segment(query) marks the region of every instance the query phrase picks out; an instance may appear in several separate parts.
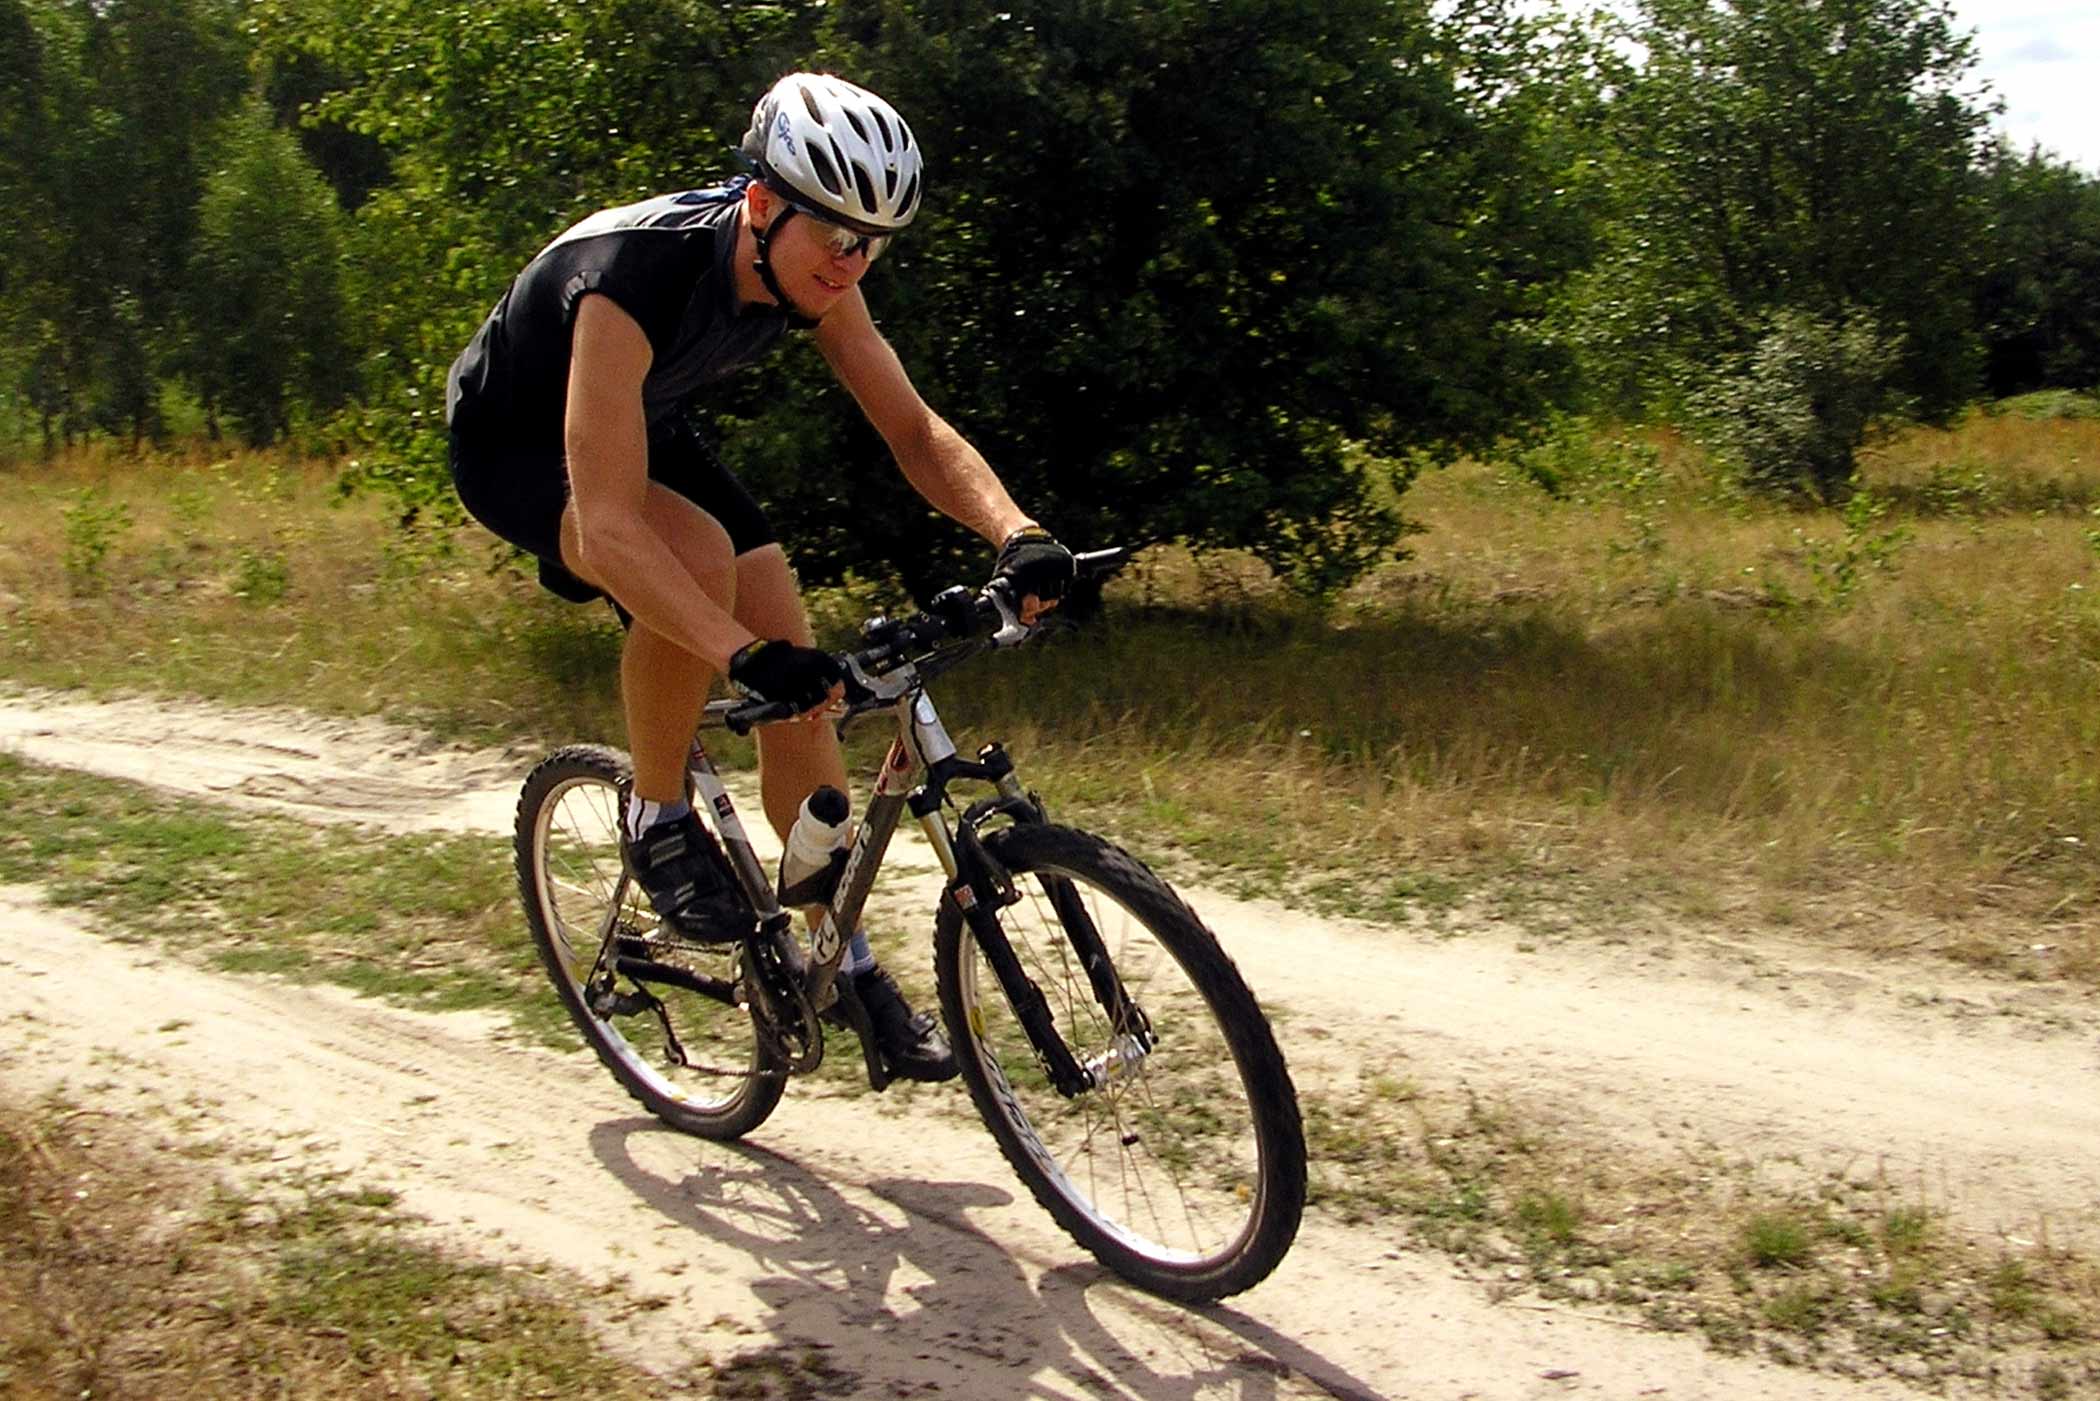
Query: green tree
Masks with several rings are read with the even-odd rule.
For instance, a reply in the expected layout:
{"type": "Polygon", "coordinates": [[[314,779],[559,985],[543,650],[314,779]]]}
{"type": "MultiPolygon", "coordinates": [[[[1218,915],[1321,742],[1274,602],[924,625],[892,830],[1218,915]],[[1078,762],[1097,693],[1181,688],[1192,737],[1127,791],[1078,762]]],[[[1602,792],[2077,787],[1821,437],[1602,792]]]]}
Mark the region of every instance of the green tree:
{"type": "Polygon", "coordinates": [[[84,67],[92,101],[86,196],[71,208],[68,256],[89,273],[103,301],[90,354],[95,388],[92,415],[96,427],[138,438],[159,432],[156,384],[177,344],[179,305],[210,133],[247,87],[246,48],[234,0],[75,0],[88,16],[84,67]]]}
{"type": "Polygon", "coordinates": [[[1882,335],[1870,314],[1858,310],[1838,321],[1786,308],[1773,314],[1754,348],[1705,392],[1696,405],[1712,440],[1733,459],[1745,484],[1770,492],[1807,497],[1830,505],[1850,497],[1857,453],[1880,421],[1901,406],[1890,385],[1900,345],[1882,335]]]}
{"type": "Polygon", "coordinates": [[[0,185],[8,197],[8,232],[0,237],[0,314],[16,347],[15,380],[50,440],[92,428],[137,438],[157,430],[157,383],[173,344],[177,301],[199,191],[202,136],[238,97],[245,82],[245,42],[236,23],[236,0],[7,0],[0,19],[8,87],[0,96],[0,185]]]}
{"type": "Polygon", "coordinates": [[[1618,207],[1597,266],[1570,300],[1571,315],[1618,398],[1669,405],[1705,382],[1716,359],[1748,352],[1777,312],[1791,309],[1835,326],[1861,311],[1902,346],[1891,384],[1930,416],[1951,412],[1976,389],[1980,348],[1971,310],[1985,215],[1975,174],[1991,109],[1972,85],[1973,41],[1937,0],[1639,0],[1633,19],[1609,32],[1639,57],[1597,49],[1618,207]]]}
{"type": "MultiPolygon", "coordinates": [[[[871,303],[928,397],[982,445],[1019,494],[1074,538],[1249,548],[1311,592],[1333,589],[1389,550],[1403,527],[1393,503],[1420,460],[1494,442],[1559,394],[1567,360],[1536,332],[1547,294],[1585,245],[1539,134],[1548,104],[1518,71],[1523,32],[1490,0],[1439,22],[1425,0],[1094,0],[987,8],[942,0],[855,0],[726,8],[684,0],[625,0],[602,6],[279,0],[260,25],[272,63],[293,52],[344,82],[310,111],[384,142],[395,177],[359,210],[353,243],[372,254],[353,297],[380,365],[370,428],[406,489],[435,497],[443,480],[436,405],[444,367],[526,256],[589,208],[726,175],[751,102],[782,70],[828,66],[886,93],[909,115],[931,158],[928,211],[868,283],[871,303]]],[[[909,564],[916,584],[956,577],[929,537],[976,558],[981,549],[935,524],[806,349],[728,383],[709,403],[731,457],[795,532],[810,577],[909,564]]]]}
{"type": "Polygon", "coordinates": [[[1988,168],[1992,260],[1979,292],[1978,315],[1988,341],[1988,386],[1993,395],[2005,396],[2044,388],[2086,389],[2100,386],[2100,180],[2038,151],[2021,158],[2002,153],[1988,168]]]}
{"type": "MultiPolygon", "coordinates": [[[[1435,22],[1427,4],[1377,0],[1176,0],[1145,5],[1026,2],[991,10],[954,3],[834,5],[836,47],[909,113],[932,157],[926,226],[899,248],[900,276],[874,293],[907,360],[1028,501],[1077,539],[1184,539],[1202,547],[1248,548],[1311,592],[1336,588],[1390,549],[1402,526],[1392,502],[1421,454],[1484,447],[1548,403],[1563,365],[1533,332],[1538,297],[1578,247],[1544,206],[1521,123],[1492,121],[1464,90],[1478,72],[1467,31],[1435,22]]],[[[809,471],[800,428],[777,436],[796,450],[760,476],[797,495],[796,520],[827,520],[842,553],[869,509],[809,471]]],[[[873,451],[843,415],[828,460],[859,463],[873,451]]],[[[887,501],[903,539],[919,535],[916,505],[901,494],[887,501]]]]}
{"type": "Polygon", "coordinates": [[[188,337],[184,365],[215,424],[220,410],[232,414],[251,443],[267,443],[285,431],[295,403],[326,411],[340,405],[351,385],[342,296],[340,214],[332,190],[305,158],[294,136],[275,126],[265,102],[255,98],[223,122],[214,144],[216,153],[196,213],[197,226],[185,283],[188,337]]]}
{"type": "Polygon", "coordinates": [[[262,55],[279,93],[319,81],[335,83],[302,108],[307,131],[334,130],[379,144],[389,179],[375,187],[355,187],[369,163],[335,171],[338,187],[363,197],[348,233],[347,295],[367,403],[357,416],[363,476],[400,493],[412,512],[452,509],[441,418],[445,369],[520,266],[559,229],[597,208],[723,174],[752,100],[779,72],[794,67],[823,6],[808,0],[726,7],[705,0],[616,0],[585,6],[547,0],[265,0],[254,11],[262,55]]]}

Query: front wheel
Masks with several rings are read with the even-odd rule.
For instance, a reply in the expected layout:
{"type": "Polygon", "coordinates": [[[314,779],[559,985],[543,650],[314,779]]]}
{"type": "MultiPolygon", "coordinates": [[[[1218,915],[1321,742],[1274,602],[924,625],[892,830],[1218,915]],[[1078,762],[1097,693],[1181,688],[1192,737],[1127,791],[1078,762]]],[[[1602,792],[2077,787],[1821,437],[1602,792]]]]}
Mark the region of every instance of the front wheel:
{"type": "Polygon", "coordinates": [[[730,1002],[665,982],[638,983],[614,970],[616,955],[728,984],[734,981],[733,953],[689,943],[664,927],[624,868],[620,851],[621,817],[632,778],[625,755],[597,746],[572,746],[556,752],[533,769],[523,786],[517,814],[515,849],[520,892],[536,949],[566,1011],[616,1081],[663,1122],[681,1131],[716,1139],[740,1138],[766,1120],[784,1093],[784,1064],[759,1036],[749,1013],[730,1002]]]}
{"type": "Polygon", "coordinates": [[[1011,874],[1019,899],[996,917],[1023,970],[1047,1000],[1058,1032],[1096,1085],[1068,1099],[1056,1089],[956,902],[943,901],[935,940],[941,1005],[972,1098],[1019,1177],[1061,1226],[1105,1265],[1143,1288],[1176,1299],[1203,1302],[1247,1289],[1272,1272],[1295,1238],[1306,1195],[1306,1150],[1294,1088],[1268,1022],[1214,935],[1159,878],[1130,855],[1089,833],[1026,823],[986,836],[984,845],[1011,874]],[[1088,950],[1107,956],[1114,977],[1087,973],[1088,950]]]}

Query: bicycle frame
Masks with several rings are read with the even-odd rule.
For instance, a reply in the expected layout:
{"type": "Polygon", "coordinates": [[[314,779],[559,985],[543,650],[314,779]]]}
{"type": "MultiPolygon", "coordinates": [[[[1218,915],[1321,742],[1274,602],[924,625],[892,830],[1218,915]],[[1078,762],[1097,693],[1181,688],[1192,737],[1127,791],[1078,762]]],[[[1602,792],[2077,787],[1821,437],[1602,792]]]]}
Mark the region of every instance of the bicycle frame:
{"type": "MultiPolygon", "coordinates": [[[[1002,800],[1028,804],[1010,763],[970,763],[963,761],[914,669],[907,668],[866,686],[873,695],[841,716],[839,726],[877,709],[895,711],[898,731],[876,773],[871,794],[850,847],[835,890],[811,935],[807,990],[819,1008],[829,1004],[831,986],[844,955],[849,930],[856,928],[893,836],[907,808],[913,812],[951,882],[961,875],[954,840],[942,809],[947,783],[955,778],[988,780],[998,786],[1002,800]]],[[[695,734],[687,763],[697,801],[704,801],[715,816],[718,833],[733,868],[759,916],[762,929],[780,924],[789,914],[779,906],[774,888],[699,734],[695,734]]],[[[704,707],[701,729],[716,728],[741,702],[717,699],[704,707]]],[[[986,754],[1004,755],[994,744],[986,754]]]]}
{"type": "MultiPolygon", "coordinates": [[[[1040,804],[1026,793],[1001,745],[987,744],[974,762],[961,758],[915,668],[907,666],[878,679],[856,674],[870,698],[850,707],[839,724],[880,709],[895,711],[898,730],[875,777],[874,787],[833,893],[812,932],[806,965],[775,891],[698,732],[687,761],[696,799],[711,808],[727,857],[760,917],[760,938],[771,937],[800,977],[810,1005],[819,1012],[837,1001],[835,987],[849,932],[855,928],[905,810],[915,815],[949,882],[944,898],[959,907],[1060,1092],[1069,1096],[1098,1087],[1101,1072],[1078,1062],[1056,1029],[1044,996],[1022,968],[997,921],[996,910],[1016,899],[1009,880],[977,839],[978,824],[997,813],[1025,823],[1046,820],[1040,804]],[[972,805],[961,817],[960,840],[946,818],[947,786],[955,780],[989,782],[998,794],[972,805]]],[[[1090,921],[1081,914],[1065,921],[1103,1006],[1128,1032],[1149,1046],[1150,1026],[1122,987],[1090,921]]],[[[721,699],[705,706],[701,728],[720,726],[741,702],[721,699]]],[[[886,1078],[863,1036],[871,1078],[879,1088],[886,1078]]]]}

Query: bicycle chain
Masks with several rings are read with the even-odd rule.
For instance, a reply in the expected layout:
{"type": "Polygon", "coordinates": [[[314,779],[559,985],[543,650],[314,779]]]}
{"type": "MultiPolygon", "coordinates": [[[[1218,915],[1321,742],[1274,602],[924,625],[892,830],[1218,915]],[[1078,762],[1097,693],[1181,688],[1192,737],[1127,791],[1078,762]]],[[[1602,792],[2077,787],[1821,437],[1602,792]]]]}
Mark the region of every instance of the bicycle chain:
{"type": "MultiPolygon", "coordinates": [[[[679,955],[718,955],[723,952],[723,946],[707,944],[666,933],[659,927],[654,936],[635,929],[627,931],[629,936],[657,946],[652,952],[679,955]]],[[[685,1056],[682,1043],[679,1047],[683,1070],[704,1078],[769,1079],[785,1081],[793,1071],[786,1067],[774,1070],[728,1069],[697,1063],[685,1056]]],[[[764,1025],[764,1015],[758,1010],[755,996],[749,1010],[755,1034],[771,1039],[780,1058],[791,1062],[800,1058],[789,1053],[779,1033],[764,1025]]],[[[736,950],[737,983],[743,984],[750,975],[744,967],[746,949],[736,950]]],[[[795,1001],[805,1007],[807,1003],[797,989],[793,995],[795,1001]]],[[[820,1051],[809,1069],[822,1060],[820,1051]]]]}

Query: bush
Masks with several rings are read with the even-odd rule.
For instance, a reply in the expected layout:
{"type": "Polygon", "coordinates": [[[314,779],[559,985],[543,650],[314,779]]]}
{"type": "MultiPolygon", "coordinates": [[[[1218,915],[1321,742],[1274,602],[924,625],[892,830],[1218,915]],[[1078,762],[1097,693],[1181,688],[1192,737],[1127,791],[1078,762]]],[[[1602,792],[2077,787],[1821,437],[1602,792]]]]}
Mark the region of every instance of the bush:
{"type": "Polygon", "coordinates": [[[1735,464],[1744,484],[1753,490],[1806,496],[1828,504],[1848,498],[1854,485],[1857,452],[1878,422],[1903,410],[1905,402],[1892,386],[1900,365],[1901,339],[1884,335],[1872,316],[1855,309],[1835,320],[1792,308],[1774,314],[1751,353],[1719,374],[1697,401],[1696,412],[1710,445],[1735,464]]]}
{"type": "Polygon", "coordinates": [[[65,544],[63,563],[68,583],[74,594],[87,595],[101,593],[106,585],[105,562],[112,551],[133,524],[128,506],[108,500],[97,488],[86,488],[76,494],[62,512],[65,544]]]}

